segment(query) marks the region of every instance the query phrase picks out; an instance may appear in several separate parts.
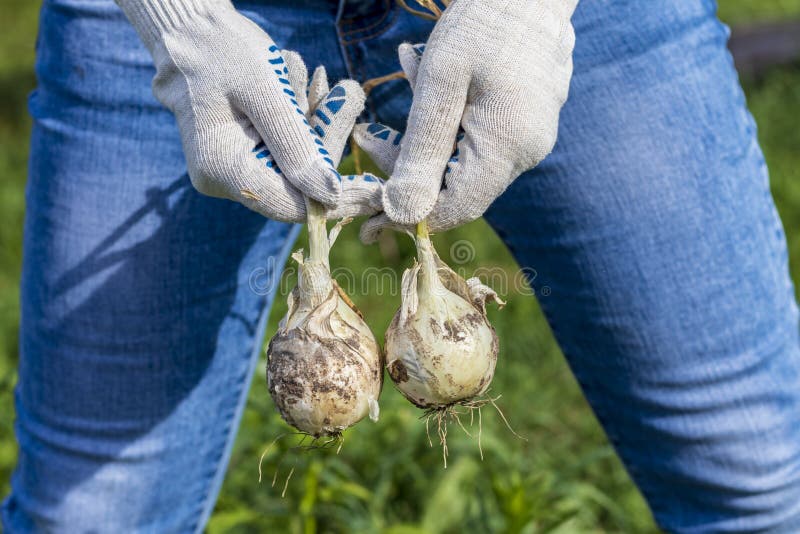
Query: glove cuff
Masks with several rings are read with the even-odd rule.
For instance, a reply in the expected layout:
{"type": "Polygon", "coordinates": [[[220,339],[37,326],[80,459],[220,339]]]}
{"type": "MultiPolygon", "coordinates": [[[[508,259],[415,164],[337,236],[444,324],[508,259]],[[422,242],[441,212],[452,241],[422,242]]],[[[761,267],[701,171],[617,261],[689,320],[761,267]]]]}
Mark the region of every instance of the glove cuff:
{"type": "Polygon", "coordinates": [[[191,34],[192,27],[211,17],[216,12],[223,10],[235,10],[230,0],[115,0],[136,30],[143,42],[154,56],[157,49],[162,48],[165,34],[180,32],[191,34]]]}

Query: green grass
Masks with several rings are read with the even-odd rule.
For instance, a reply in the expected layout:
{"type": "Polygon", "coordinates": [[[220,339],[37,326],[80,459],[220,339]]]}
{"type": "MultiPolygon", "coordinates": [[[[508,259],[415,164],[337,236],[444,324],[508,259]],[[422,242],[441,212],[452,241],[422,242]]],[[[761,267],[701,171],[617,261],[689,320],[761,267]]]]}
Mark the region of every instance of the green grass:
{"type": "MultiPolygon", "coordinates": [[[[493,389],[513,426],[527,441],[516,439],[490,410],[484,410],[482,440],[485,459],[481,462],[475,441],[454,430],[450,435],[450,464],[444,471],[438,448],[429,448],[419,414],[388,383],[381,400],[382,415],[378,425],[366,421],[347,433],[343,451],[287,452],[291,440],[284,440],[264,459],[266,482],[258,485],[257,460],[267,443],[287,429],[276,414],[263,384],[263,361],[252,389],[223,490],[209,526],[209,532],[259,532],[272,528],[280,532],[348,531],[405,534],[428,532],[646,532],[655,530],[647,508],[613,452],[576,385],[533,297],[513,295],[506,310],[490,312],[504,346],[493,389]],[[279,495],[290,467],[296,467],[284,499],[279,495]],[[269,484],[282,456],[276,489],[269,484]]],[[[32,64],[37,2],[8,0],[0,5],[0,19],[11,21],[0,35],[0,204],[0,493],[6,494],[16,453],[12,430],[13,416],[12,388],[17,360],[18,285],[27,142],[30,124],[25,111],[26,94],[33,86],[32,64]]],[[[758,83],[745,87],[772,174],[773,190],[788,233],[792,265],[800,265],[800,138],[795,120],[800,114],[800,69],[775,70],[758,83]]],[[[391,266],[398,273],[409,263],[413,252],[407,239],[400,237],[383,248],[360,246],[355,238],[356,227],[347,228],[334,251],[333,263],[359,272],[368,266],[391,266]]],[[[476,246],[475,260],[460,266],[466,270],[495,264],[512,273],[517,266],[486,224],[477,222],[435,239],[444,256],[452,244],[465,238],[476,246]]],[[[722,17],[732,22],[800,14],[800,0],[722,0],[722,17]]],[[[400,299],[371,293],[353,296],[376,332],[382,333],[400,299]]],[[[286,306],[280,301],[271,312],[271,332],[286,306]]]]}
{"type": "Polygon", "coordinates": [[[730,24],[735,24],[746,23],[759,20],[780,20],[789,17],[797,17],[800,13],[800,0],[718,0],[718,10],[720,18],[730,24]]]}
{"type": "Polygon", "coordinates": [[[16,446],[13,439],[13,402],[11,389],[16,379],[18,313],[18,284],[21,260],[21,234],[24,205],[23,191],[25,180],[30,122],[26,110],[26,98],[34,83],[33,66],[34,52],[33,46],[37,22],[37,2],[16,1],[0,3],[0,19],[15,24],[5,24],[0,35],[0,413],[0,494],[7,494],[9,487],[8,479],[16,457],[16,446]]]}

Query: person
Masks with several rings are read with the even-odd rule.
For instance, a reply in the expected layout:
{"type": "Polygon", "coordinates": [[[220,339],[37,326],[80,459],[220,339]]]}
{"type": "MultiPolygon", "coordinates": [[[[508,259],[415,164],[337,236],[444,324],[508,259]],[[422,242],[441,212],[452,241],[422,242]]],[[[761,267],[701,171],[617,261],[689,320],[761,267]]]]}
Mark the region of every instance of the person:
{"type": "Polygon", "coordinates": [[[452,0],[438,23],[413,16],[392,0],[264,0],[231,4],[226,0],[118,0],[131,23],[111,0],[44,0],[37,48],[38,87],[29,101],[33,119],[21,290],[20,370],[16,399],[19,460],[1,516],[5,532],[200,532],[212,511],[242,411],[274,291],[254,291],[249,275],[264,264],[277,277],[303,217],[302,195],[318,199],[333,213],[372,214],[362,230],[363,239],[426,219],[439,232],[484,215],[522,266],[536,268],[535,286],[552,288],[542,307],[586,397],[662,528],[674,532],[800,532],[800,352],[798,320],[784,234],[770,194],[767,169],[712,0],[655,1],[452,0]],[[403,43],[427,45],[402,56],[414,64],[413,92],[398,80],[371,92],[366,113],[386,126],[358,126],[355,134],[393,171],[387,183],[336,174],[334,152],[317,142],[297,86],[304,74],[290,74],[286,50],[296,50],[309,65],[324,64],[330,77],[363,81],[397,71],[396,49],[403,43]]]}

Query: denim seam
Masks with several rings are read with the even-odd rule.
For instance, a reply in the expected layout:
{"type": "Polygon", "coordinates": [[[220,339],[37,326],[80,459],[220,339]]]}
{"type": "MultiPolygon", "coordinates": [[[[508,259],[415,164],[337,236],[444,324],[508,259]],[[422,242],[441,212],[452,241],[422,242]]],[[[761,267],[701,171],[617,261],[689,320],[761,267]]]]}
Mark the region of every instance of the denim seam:
{"type": "Polygon", "coordinates": [[[344,6],[345,0],[340,0],[335,21],[335,26],[341,54],[349,77],[358,80],[353,71],[353,65],[347,49],[348,45],[344,41],[340,24],[342,15],[344,10],[344,6]]]}
{"type": "Polygon", "coordinates": [[[7,513],[10,502],[11,495],[9,494],[0,504],[0,529],[7,528],[10,534],[10,520],[7,513]]]}
{"type": "MultiPolygon", "coordinates": [[[[239,399],[232,417],[228,421],[226,442],[217,461],[217,468],[211,482],[207,487],[206,496],[202,501],[201,510],[197,521],[191,530],[197,533],[202,533],[215,505],[227,471],[229,461],[238,431],[238,424],[241,420],[245,407],[261,350],[270,312],[277,292],[277,288],[265,301],[253,341],[253,349],[251,353],[249,367],[240,385],[239,399]]],[[[284,244],[278,255],[280,266],[284,265],[301,229],[301,225],[295,223],[286,235],[284,244]]]]}
{"type": "MultiPolygon", "coordinates": [[[[598,407],[591,403],[590,404],[603,431],[606,435],[615,453],[622,461],[623,467],[627,471],[628,475],[640,491],[646,498],[645,500],[647,505],[654,517],[661,513],[663,509],[663,501],[661,492],[656,492],[646,479],[640,476],[639,463],[630,458],[624,451],[624,443],[630,440],[620,440],[619,436],[611,427],[609,421],[613,420],[613,417],[609,417],[605,407],[598,407]]],[[[591,389],[582,378],[578,379],[578,374],[573,371],[573,374],[583,389],[591,389]]]]}
{"type": "MultiPolygon", "coordinates": [[[[382,14],[378,19],[378,20],[364,27],[361,27],[350,30],[344,32],[345,35],[348,35],[364,31],[365,32],[370,30],[378,26],[385,21],[388,15],[391,10],[391,7],[387,6],[388,0],[383,0],[384,10],[382,14]]],[[[354,18],[352,19],[344,19],[341,21],[343,25],[352,25],[360,19],[354,18]]]]}
{"type": "Polygon", "coordinates": [[[374,39],[381,36],[387,32],[393,27],[397,17],[396,15],[396,11],[392,11],[393,15],[391,19],[388,20],[380,30],[368,35],[350,40],[347,41],[348,44],[358,44],[370,40],[374,39]]]}
{"type": "MultiPolygon", "coordinates": [[[[394,12],[394,9],[388,0],[383,0],[384,8],[384,12],[377,21],[365,27],[346,31],[342,27],[343,36],[347,36],[361,32],[366,32],[374,28],[378,27],[385,22],[390,14],[394,12]]],[[[338,22],[343,25],[347,24],[344,19],[338,22]]],[[[379,35],[385,31],[385,29],[374,35],[379,35]]],[[[353,18],[348,20],[354,20],[353,18]]]]}

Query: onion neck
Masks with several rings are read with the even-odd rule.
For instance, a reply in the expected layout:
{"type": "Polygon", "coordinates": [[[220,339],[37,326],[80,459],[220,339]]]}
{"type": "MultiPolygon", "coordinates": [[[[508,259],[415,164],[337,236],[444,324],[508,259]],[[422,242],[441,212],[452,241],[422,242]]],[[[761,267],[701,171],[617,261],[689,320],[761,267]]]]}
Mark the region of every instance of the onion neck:
{"type": "Polygon", "coordinates": [[[420,295],[432,295],[437,293],[442,286],[438,276],[438,270],[434,255],[435,253],[430,238],[426,221],[424,220],[417,224],[416,231],[417,256],[420,264],[420,271],[418,279],[418,291],[420,295]]]}
{"type": "Polygon", "coordinates": [[[299,296],[301,307],[308,307],[315,308],[327,299],[333,290],[332,280],[330,274],[329,252],[330,245],[327,233],[325,210],[323,206],[317,202],[306,197],[307,222],[309,242],[309,255],[300,267],[298,285],[300,292],[299,296]]]}
{"type": "Polygon", "coordinates": [[[324,207],[319,203],[305,196],[305,200],[307,215],[307,223],[309,238],[309,261],[322,263],[328,270],[330,269],[329,258],[330,246],[327,231],[325,212],[324,207]]]}

